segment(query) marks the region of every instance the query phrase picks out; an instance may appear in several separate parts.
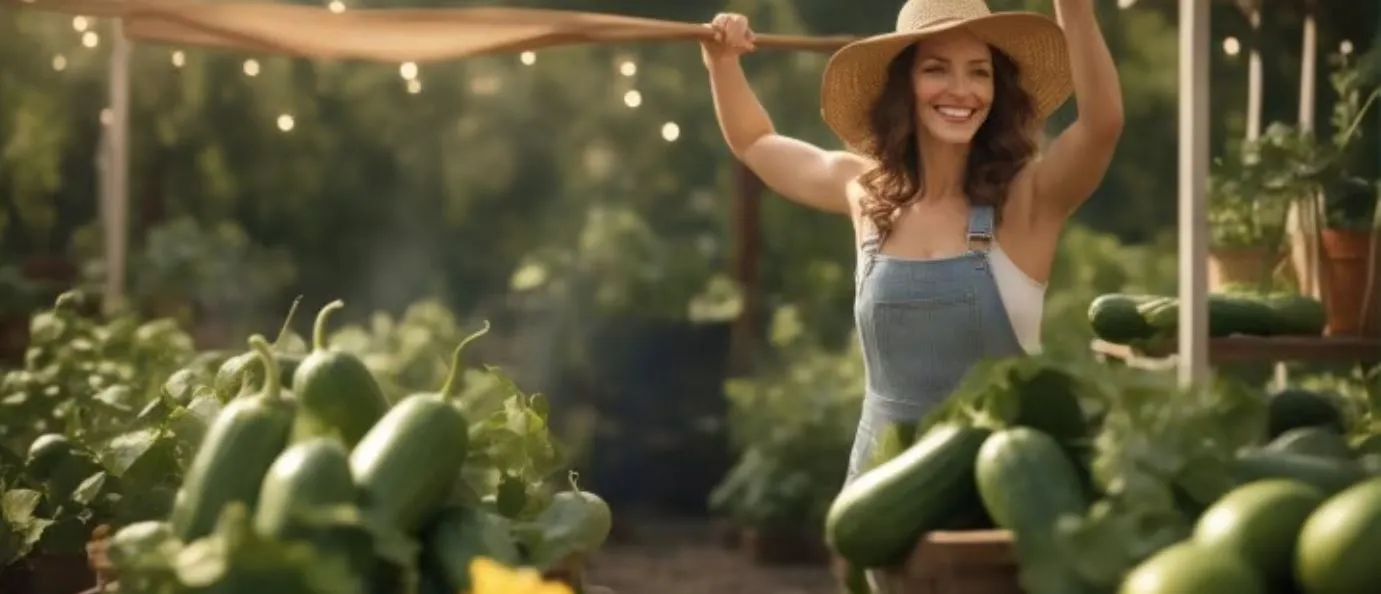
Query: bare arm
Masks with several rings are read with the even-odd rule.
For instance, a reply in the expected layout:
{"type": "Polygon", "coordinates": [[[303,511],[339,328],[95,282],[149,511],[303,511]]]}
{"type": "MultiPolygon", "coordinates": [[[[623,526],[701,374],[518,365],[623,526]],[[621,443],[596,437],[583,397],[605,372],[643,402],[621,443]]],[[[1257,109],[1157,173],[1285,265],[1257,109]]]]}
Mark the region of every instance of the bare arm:
{"type": "Polygon", "coordinates": [[[1123,127],[1123,109],[1119,78],[1112,58],[1100,31],[1091,0],[1054,0],[1056,15],[1064,30],[1069,50],[1071,71],[1078,114],[1076,121],[1051,142],[1044,156],[1031,165],[1032,191],[1030,197],[1034,202],[1034,212],[1043,218],[1063,220],[1082,204],[1100,184],[1109,166],[1123,127]]]}
{"type": "Polygon", "coordinates": [[[849,182],[863,172],[867,162],[860,157],[843,151],[829,151],[802,141],[777,134],[769,116],[754,93],[742,69],[739,59],[742,54],[753,50],[752,35],[744,18],[739,15],[721,14],[710,26],[716,30],[717,40],[704,43],[705,62],[708,69],[713,100],[721,131],[732,153],[772,189],[790,200],[824,211],[846,214],[850,211],[845,189],[849,182]]]}

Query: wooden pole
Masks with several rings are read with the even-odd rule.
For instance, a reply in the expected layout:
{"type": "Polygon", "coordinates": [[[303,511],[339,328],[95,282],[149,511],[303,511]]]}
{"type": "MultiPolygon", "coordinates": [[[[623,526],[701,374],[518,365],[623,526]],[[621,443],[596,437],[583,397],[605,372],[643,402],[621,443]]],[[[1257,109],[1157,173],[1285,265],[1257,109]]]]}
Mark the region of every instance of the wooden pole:
{"type": "Polygon", "coordinates": [[[752,370],[757,347],[757,331],[760,326],[761,292],[760,280],[761,240],[761,202],[765,184],[745,165],[736,161],[736,178],[732,224],[735,248],[733,269],[742,299],[740,313],[732,329],[730,361],[731,371],[735,375],[748,373],[752,370]]]}
{"type": "Polygon", "coordinates": [[[1208,377],[1207,274],[1206,270],[1208,229],[1204,196],[1209,162],[1209,77],[1209,29],[1210,3],[1202,0],[1179,0],[1179,191],[1179,290],[1179,356],[1178,379],[1183,386],[1202,384],[1208,377]]]}
{"type": "Polygon", "coordinates": [[[131,44],[124,36],[118,20],[113,22],[112,45],[108,75],[109,108],[112,116],[105,128],[103,136],[101,165],[99,169],[101,194],[100,201],[104,237],[105,275],[103,306],[107,312],[122,307],[125,297],[125,277],[127,260],[129,161],[128,155],[129,107],[129,68],[131,44]]]}

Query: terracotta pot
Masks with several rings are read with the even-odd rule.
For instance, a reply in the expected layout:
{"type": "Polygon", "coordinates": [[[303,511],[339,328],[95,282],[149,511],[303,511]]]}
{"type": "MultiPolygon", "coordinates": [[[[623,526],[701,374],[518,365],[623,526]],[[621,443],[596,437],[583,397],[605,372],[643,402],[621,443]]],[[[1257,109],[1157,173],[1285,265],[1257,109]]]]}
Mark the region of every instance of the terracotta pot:
{"type": "MultiPolygon", "coordinates": [[[[1323,301],[1327,314],[1327,333],[1331,335],[1364,335],[1364,321],[1363,310],[1368,281],[1375,273],[1370,256],[1373,234],[1368,232],[1332,229],[1324,229],[1321,234],[1323,277],[1323,301]]],[[[1371,307],[1376,307],[1376,298],[1373,296],[1371,307]]]]}
{"type": "Polygon", "coordinates": [[[1210,250],[1207,264],[1208,288],[1211,292],[1224,290],[1230,285],[1260,286],[1263,280],[1268,280],[1281,260],[1281,253],[1272,253],[1264,247],[1252,247],[1248,248],[1215,248],[1210,250]]]}

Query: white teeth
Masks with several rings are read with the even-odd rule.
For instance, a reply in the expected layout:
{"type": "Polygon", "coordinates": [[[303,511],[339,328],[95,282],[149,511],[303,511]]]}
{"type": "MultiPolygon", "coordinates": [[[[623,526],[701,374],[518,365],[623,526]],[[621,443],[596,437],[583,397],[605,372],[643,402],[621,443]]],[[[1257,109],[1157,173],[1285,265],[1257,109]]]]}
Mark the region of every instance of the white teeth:
{"type": "Polygon", "coordinates": [[[973,109],[950,107],[937,107],[936,110],[943,115],[949,117],[962,118],[966,118],[970,116],[974,113],[973,109]]]}

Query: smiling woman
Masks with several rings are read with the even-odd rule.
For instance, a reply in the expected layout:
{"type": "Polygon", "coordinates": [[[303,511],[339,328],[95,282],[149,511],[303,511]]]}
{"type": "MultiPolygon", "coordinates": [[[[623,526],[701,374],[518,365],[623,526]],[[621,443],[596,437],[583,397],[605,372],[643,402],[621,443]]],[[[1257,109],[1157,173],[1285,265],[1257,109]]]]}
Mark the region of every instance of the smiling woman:
{"type": "Polygon", "coordinates": [[[1038,351],[1045,290],[1063,224],[1101,182],[1122,131],[1122,104],[1116,70],[1096,21],[1091,0],[1054,0],[1057,20],[1029,12],[992,13],[982,0],[908,0],[898,15],[896,31],[850,43],[832,56],[824,75],[821,100],[823,118],[848,150],[827,150],[779,134],[747,82],[738,58],[755,48],[754,36],[743,15],[720,14],[709,25],[716,35],[702,46],[719,122],[729,148],[773,190],[800,204],[850,217],[858,249],[855,316],[867,374],[864,405],[849,463],[850,483],[861,474],[879,435],[889,426],[918,421],[948,399],[962,377],[982,359],[1020,356],[1038,351]],[[1042,122],[1074,93],[1078,97],[1079,117],[1039,155],[1035,138],[1042,122]]]}

